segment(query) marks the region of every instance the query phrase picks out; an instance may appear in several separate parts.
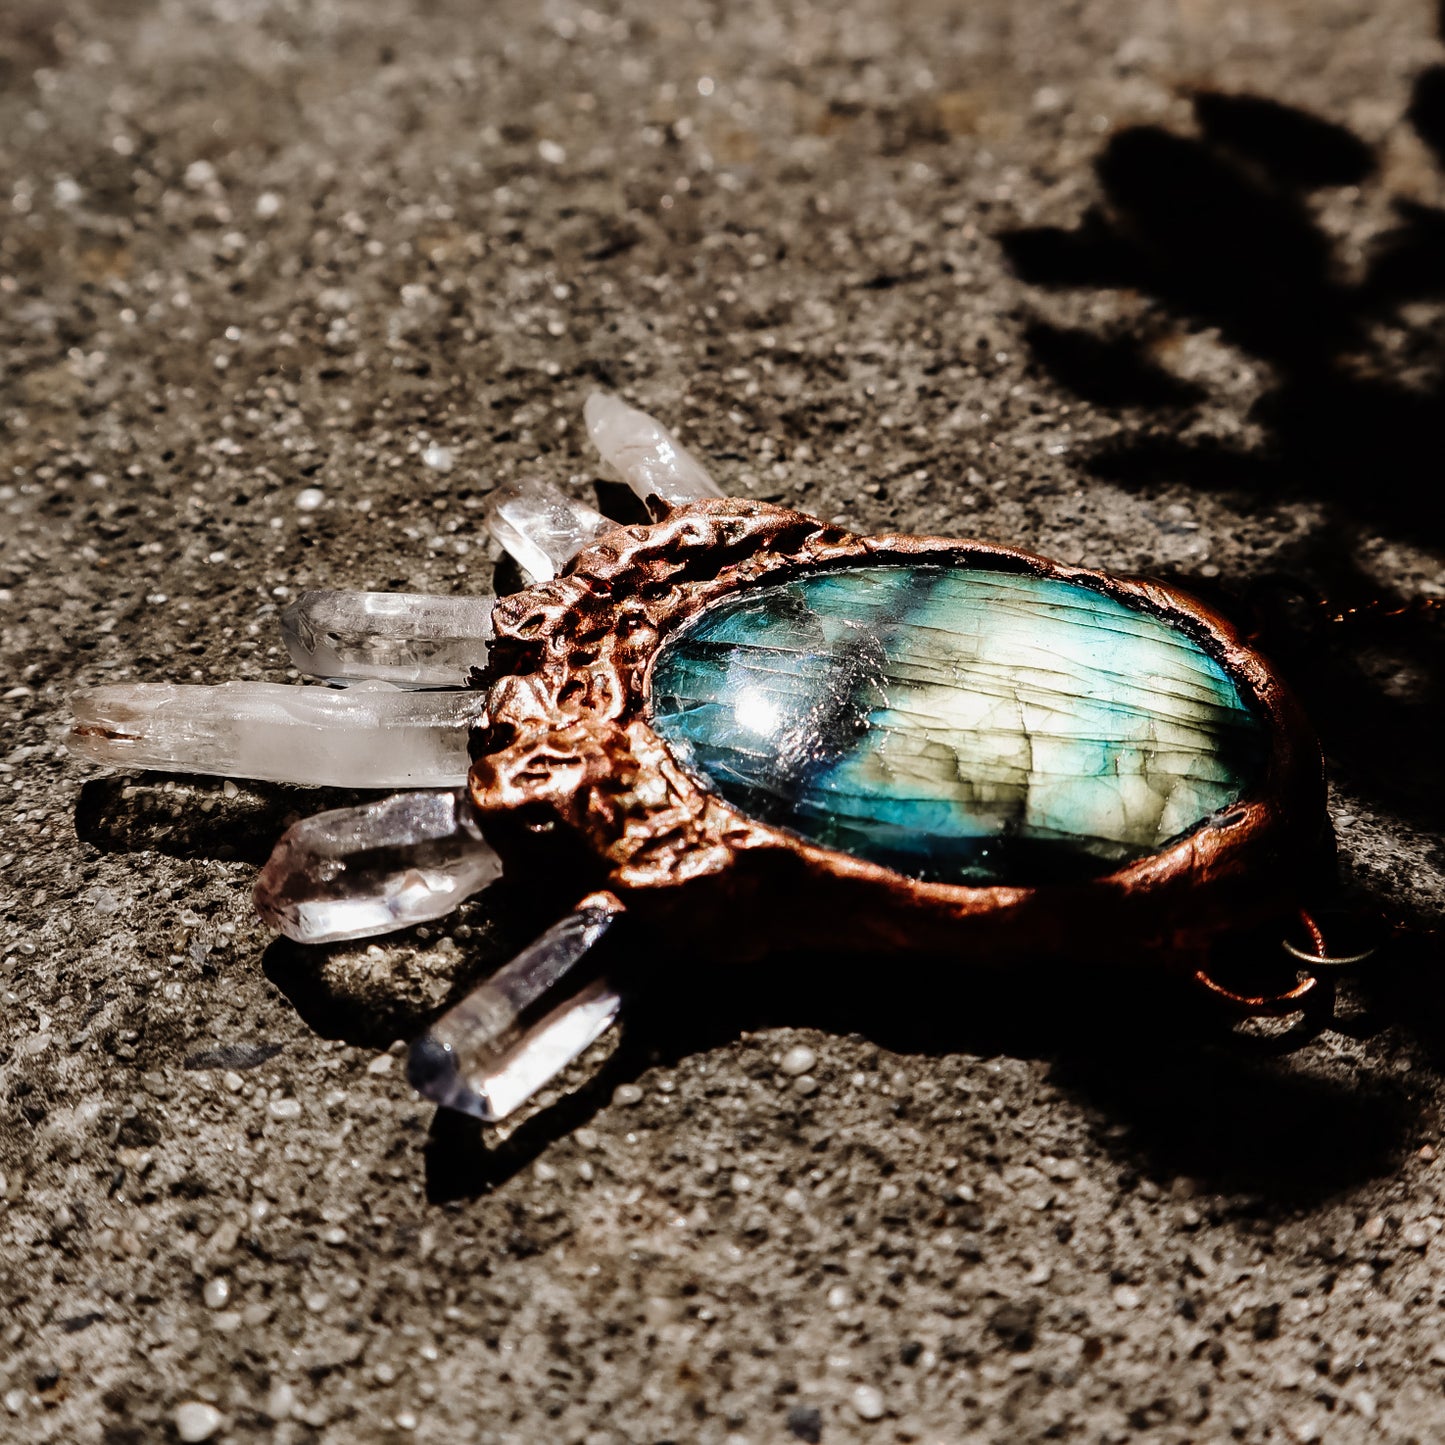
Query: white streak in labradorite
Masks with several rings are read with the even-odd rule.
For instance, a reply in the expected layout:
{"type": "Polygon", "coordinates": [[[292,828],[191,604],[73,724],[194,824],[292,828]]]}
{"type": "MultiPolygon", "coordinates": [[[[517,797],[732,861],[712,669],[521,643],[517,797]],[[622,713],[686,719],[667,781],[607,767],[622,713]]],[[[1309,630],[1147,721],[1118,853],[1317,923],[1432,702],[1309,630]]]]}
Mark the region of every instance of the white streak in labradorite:
{"type": "Polygon", "coordinates": [[[1194,638],[1163,620],[1092,588],[1035,575],[932,565],[853,567],[763,588],[716,606],[662,648],[651,676],[653,723],[686,765],[739,810],[815,841],[923,878],[974,883],[1027,883],[1097,874],[1162,848],[1238,798],[1263,766],[1264,731],[1234,682],[1194,638]]]}

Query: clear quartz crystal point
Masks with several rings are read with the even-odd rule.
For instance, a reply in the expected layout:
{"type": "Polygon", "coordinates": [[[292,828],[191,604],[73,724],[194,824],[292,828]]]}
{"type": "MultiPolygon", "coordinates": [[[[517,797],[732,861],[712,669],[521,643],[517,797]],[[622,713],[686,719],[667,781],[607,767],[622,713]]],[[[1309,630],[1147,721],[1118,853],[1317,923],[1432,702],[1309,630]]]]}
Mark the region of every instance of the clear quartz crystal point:
{"type": "Polygon", "coordinates": [[[509,1117],[597,1041],[615,1021],[621,1008],[620,996],[606,979],[597,979],[542,1019],[535,1027],[502,1052],[479,1062],[471,1076],[468,1103],[447,1105],[478,1115],[485,1122],[496,1123],[509,1117]],[[481,1107],[469,1107],[472,1099],[481,1107]]]}
{"type": "Polygon", "coordinates": [[[219,685],[119,684],[89,689],[73,697],[75,748],[96,761],[116,767],[156,769],[297,784],[359,788],[459,787],[469,771],[468,732],[483,709],[483,695],[477,691],[409,692],[376,681],[343,690],[254,682],[234,682],[219,685]]]}
{"type": "Polygon", "coordinates": [[[627,404],[613,394],[597,391],[589,395],[583,411],[590,438],[605,462],[616,471],[623,481],[644,501],[654,495],[669,504],[681,504],[701,498],[725,495],[701,464],[659,421],[627,404]]]}
{"type": "Polygon", "coordinates": [[[283,638],[294,665],[305,674],[330,680],[379,679],[401,686],[422,687],[461,686],[472,668],[485,664],[494,596],[442,596],[417,593],[319,590],[304,593],[280,615],[283,638]]]}
{"type": "Polygon", "coordinates": [[[606,979],[594,979],[532,1024],[528,1021],[551,1002],[564,980],[587,956],[622,913],[622,906],[609,894],[595,894],[540,936],[535,942],[445,1014],[412,1047],[407,1073],[414,1088],[437,1104],[493,1123],[505,1118],[584,1051],[613,1023],[620,1007],[620,996],[606,979]]]}
{"type": "Polygon", "coordinates": [[[487,499],[486,520],[490,534],[534,581],[541,582],[554,578],[579,550],[616,525],[596,510],[545,481],[530,478],[496,487],[487,499]]]}
{"type": "Polygon", "coordinates": [[[296,823],[282,836],[254,886],[254,900],[262,919],[287,937],[306,944],[369,937],[445,916],[465,898],[487,886],[501,874],[501,861],[483,838],[464,791],[402,793],[364,806],[322,812],[296,823]]]}

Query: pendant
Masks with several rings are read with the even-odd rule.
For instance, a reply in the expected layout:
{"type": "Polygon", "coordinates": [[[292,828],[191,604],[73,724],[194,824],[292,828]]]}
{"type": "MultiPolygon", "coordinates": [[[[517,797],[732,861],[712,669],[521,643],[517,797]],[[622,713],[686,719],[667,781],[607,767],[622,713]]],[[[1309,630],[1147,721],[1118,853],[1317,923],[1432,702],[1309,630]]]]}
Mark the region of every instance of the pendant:
{"type": "MultiPolygon", "coordinates": [[[[651,525],[617,525],[561,490],[535,482],[499,488],[489,500],[488,528],[535,584],[500,600],[357,592],[307,592],[282,618],[293,662],[333,687],[123,685],[77,697],[77,746],[106,764],[408,792],[300,821],[279,841],[254,890],[261,916],[289,938],[312,943],[368,937],[440,917],[503,874],[544,882],[561,900],[559,922],[432,1025],[411,1051],[411,1083],[438,1104],[494,1122],[510,1116],[611,1027],[623,1005],[618,934],[685,938],[688,961],[704,966],[781,951],[873,951],[939,968],[1063,956],[1085,965],[1140,960],[1191,972],[1209,989],[1261,1010],[1298,1001],[1314,976],[1276,999],[1231,996],[1208,972],[1207,953],[1221,936],[1293,916],[1330,841],[1319,749],[1289,691],[1225,620],[1176,589],[1063,564],[991,543],[941,538],[857,536],[785,507],[723,497],[703,467],[654,419],[600,394],[587,402],[588,429],[604,460],[650,507],[651,525]]],[[[1316,930],[1307,958],[1328,963],[1316,930]]]]}

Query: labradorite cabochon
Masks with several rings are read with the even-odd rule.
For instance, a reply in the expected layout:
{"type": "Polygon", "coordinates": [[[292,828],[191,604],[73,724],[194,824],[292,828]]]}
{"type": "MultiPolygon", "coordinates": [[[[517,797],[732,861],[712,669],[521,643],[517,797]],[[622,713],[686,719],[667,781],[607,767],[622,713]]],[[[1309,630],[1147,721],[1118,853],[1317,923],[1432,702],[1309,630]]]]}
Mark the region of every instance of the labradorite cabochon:
{"type": "Polygon", "coordinates": [[[975,885],[1033,885],[1102,875],[1168,846],[1240,797],[1263,773],[1269,735],[1233,678],[1190,632],[1103,590],[1033,573],[931,564],[853,566],[748,590],[713,606],[663,644],[652,666],[651,725],[700,783],[755,820],[919,879],[975,885]]]}

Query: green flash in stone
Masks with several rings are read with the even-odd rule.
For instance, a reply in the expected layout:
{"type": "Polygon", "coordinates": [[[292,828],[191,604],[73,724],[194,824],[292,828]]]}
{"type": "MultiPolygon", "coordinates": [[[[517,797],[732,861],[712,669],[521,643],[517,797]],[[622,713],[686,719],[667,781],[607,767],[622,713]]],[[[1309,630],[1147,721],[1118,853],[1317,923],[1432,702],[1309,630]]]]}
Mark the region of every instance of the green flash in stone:
{"type": "Polygon", "coordinates": [[[1033,574],[925,564],[855,566],[759,588],[715,605],[664,644],[651,671],[652,726],[704,786],[755,819],[916,878],[979,885],[1028,885],[1098,876],[1169,846],[1235,801],[1260,778],[1267,750],[1266,730],[1232,678],[1193,636],[1150,612],[1088,586],[1033,574]]]}

